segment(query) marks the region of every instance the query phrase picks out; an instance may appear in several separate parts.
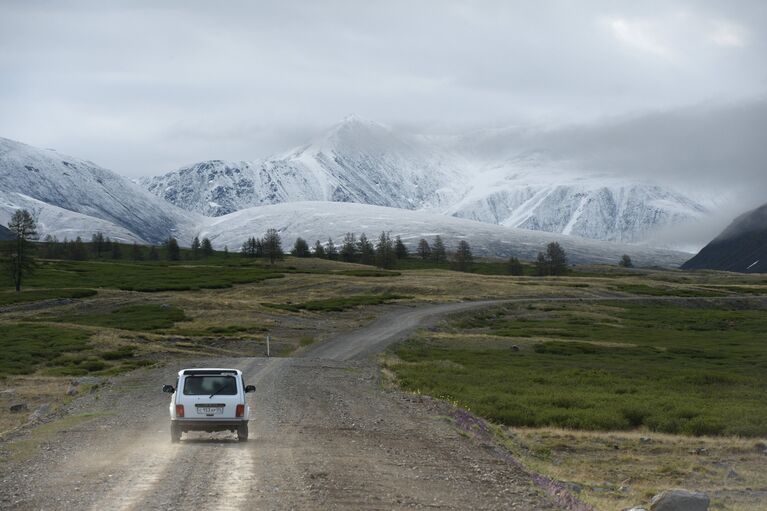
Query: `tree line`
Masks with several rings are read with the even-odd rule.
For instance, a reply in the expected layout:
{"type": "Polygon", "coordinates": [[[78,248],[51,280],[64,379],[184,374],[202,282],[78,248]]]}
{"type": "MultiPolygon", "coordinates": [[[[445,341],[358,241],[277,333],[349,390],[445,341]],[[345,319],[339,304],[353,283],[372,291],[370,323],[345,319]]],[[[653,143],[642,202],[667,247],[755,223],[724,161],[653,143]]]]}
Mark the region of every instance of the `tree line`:
{"type": "MultiPolygon", "coordinates": [[[[94,234],[87,245],[79,236],[72,240],[59,241],[55,236],[48,235],[38,244],[32,242],[39,241],[36,219],[26,210],[16,210],[7,226],[13,239],[4,244],[2,262],[16,290],[20,290],[25,277],[33,271],[35,264],[33,252],[38,251],[43,258],[79,260],[112,258],[123,259],[126,255],[136,261],[161,259],[161,247],[165,258],[171,261],[182,260],[182,251],[176,239],[171,236],[159,247],[155,245],[146,246],[133,243],[128,254],[124,254],[125,245],[111,239],[100,232],[94,234]]],[[[297,238],[290,253],[297,258],[314,257],[375,266],[386,269],[396,267],[397,261],[414,258],[439,264],[448,263],[457,271],[471,271],[474,259],[470,245],[467,240],[460,240],[455,251],[449,256],[441,236],[437,235],[430,244],[424,237],[420,239],[413,255],[398,235],[391,239],[390,233],[383,231],[373,243],[364,232],[358,237],[353,233],[347,233],[338,247],[330,237],[326,243],[316,240],[312,249],[304,238],[297,238]]],[[[262,238],[250,237],[241,246],[242,257],[264,258],[273,263],[285,257],[279,232],[272,228],[262,238]]],[[[568,270],[567,256],[564,249],[556,241],[548,244],[545,252],[539,252],[534,265],[535,274],[541,276],[565,274],[568,270]]],[[[199,259],[215,255],[210,238],[196,236],[191,240],[190,249],[183,254],[187,259],[199,259]]],[[[507,261],[507,272],[512,275],[523,275],[524,264],[514,256],[507,261]]],[[[630,256],[624,254],[618,263],[621,267],[630,268],[634,266],[630,256]]],[[[228,256],[228,248],[224,246],[223,255],[228,256]]]]}

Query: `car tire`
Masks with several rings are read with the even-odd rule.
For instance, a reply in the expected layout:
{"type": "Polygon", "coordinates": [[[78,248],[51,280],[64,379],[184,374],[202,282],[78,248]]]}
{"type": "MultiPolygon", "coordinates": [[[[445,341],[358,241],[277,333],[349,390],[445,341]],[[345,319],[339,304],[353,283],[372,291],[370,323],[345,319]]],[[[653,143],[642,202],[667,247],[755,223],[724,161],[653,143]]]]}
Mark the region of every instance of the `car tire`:
{"type": "Polygon", "coordinates": [[[243,442],[247,441],[248,439],[248,427],[247,422],[246,424],[239,426],[238,425],[237,434],[238,441],[243,442]]]}
{"type": "Polygon", "coordinates": [[[179,443],[181,439],[182,432],[180,428],[174,423],[171,423],[171,442],[174,443],[179,443]]]}

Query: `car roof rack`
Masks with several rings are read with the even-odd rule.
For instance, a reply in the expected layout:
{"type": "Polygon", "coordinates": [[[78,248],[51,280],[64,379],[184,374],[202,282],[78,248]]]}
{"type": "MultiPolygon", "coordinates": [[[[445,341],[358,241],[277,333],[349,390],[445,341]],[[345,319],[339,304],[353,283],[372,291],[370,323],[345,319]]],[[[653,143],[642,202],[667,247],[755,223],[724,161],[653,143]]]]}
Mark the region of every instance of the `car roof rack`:
{"type": "Polygon", "coordinates": [[[183,375],[217,375],[228,374],[237,375],[237,370],[231,369],[189,369],[183,371],[183,375]]]}

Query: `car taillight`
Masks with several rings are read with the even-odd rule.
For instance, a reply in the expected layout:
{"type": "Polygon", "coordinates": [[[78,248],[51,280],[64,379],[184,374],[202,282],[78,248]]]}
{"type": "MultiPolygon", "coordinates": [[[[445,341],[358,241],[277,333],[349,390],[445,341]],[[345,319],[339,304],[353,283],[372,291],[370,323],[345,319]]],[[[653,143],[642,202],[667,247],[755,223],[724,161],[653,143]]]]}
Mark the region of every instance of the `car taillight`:
{"type": "Polygon", "coordinates": [[[236,417],[244,417],[245,405],[243,404],[238,404],[236,407],[236,417]]]}
{"type": "Polygon", "coordinates": [[[177,404],[176,407],[176,413],[177,417],[184,417],[184,405],[177,404]]]}

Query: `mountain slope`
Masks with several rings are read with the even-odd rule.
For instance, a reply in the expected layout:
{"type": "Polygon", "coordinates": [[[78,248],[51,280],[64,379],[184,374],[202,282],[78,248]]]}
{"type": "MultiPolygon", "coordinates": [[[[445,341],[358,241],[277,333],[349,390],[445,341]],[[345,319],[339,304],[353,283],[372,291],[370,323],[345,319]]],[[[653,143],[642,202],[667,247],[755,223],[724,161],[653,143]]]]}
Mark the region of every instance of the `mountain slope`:
{"type": "MultiPolygon", "coordinates": [[[[413,247],[421,237],[432,238],[437,234],[443,235],[449,248],[462,239],[468,239],[477,255],[506,257],[512,255],[530,260],[551,241],[560,241],[574,263],[598,262],[615,263],[623,253],[629,253],[638,264],[675,266],[687,257],[677,252],[611,243],[489,224],[428,212],[344,202],[315,201],[289,202],[240,210],[223,216],[207,217],[178,209],[111,172],[84,160],[60,155],[54,151],[39,149],[0,138],[0,224],[6,223],[16,209],[27,209],[37,217],[39,236],[54,235],[61,239],[88,238],[96,231],[123,242],[156,243],[173,234],[182,245],[188,245],[194,235],[209,236],[219,248],[227,245],[234,251],[250,236],[261,236],[269,227],[280,229],[287,248],[298,235],[312,241],[332,237],[339,242],[346,232],[366,232],[372,239],[383,230],[399,236],[413,247]]],[[[334,185],[318,188],[325,191],[342,189],[341,171],[343,159],[338,157],[334,185]]],[[[367,198],[385,198],[375,184],[370,182],[367,198]]],[[[307,173],[310,178],[328,185],[327,175],[307,173]]],[[[399,169],[401,178],[417,169],[399,169]]],[[[314,148],[311,153],[327,155],[327,150],[314,148]]],[[[365,193],[365,187],[357,187],[355,193],[365,193]]],[[[425,189],[428,183],[422,180],[417,185],[425,189]]],[[[429,175],[435,180],[446,176],[429,175]]],[[[387,190],[396,196],[397,190],[387,190]]],[[[418,196],[411,193],[402,196],[418,196]]]]}
{"type": "Polygon", "coordinates": [[[683,264],[682,269],[709,269],[753,273],[767,273],[767,204],[736,218],[724,231],[707,245],[695,256],[683,264]]]}
{"type": "Polygon", "coordinates": [[[11,205],[31,199],[41,202],[36,204],[39,208],[44,204],[104,221],[131,233],[136,238],[151,242],[158,242],[193,220],[190,214],[161,201],[121,176],[87,161],[60,154],[52,150],[35,148],[22,143],[0,138],[0,198],[4,204],[11,205]]]}
{"type": "Polygon", "coordinates": [[[152,193],[184,209],[210,216],[217,216],[253,206],[308,200],[351,202],[414,209],[439,203],[440,188],[460,177],[459,171],[452,162],[417,141],[398,136],[386,127],[354,117],[350,117],[313,142],[282,155],[256,162],[230,162],[215,160],[197,163],[157,177],[143,180],[142,184],[152,193]]]}
{"type": "Polygon", "coordinates": [[[354,117],[347,119],[310,144],[281,155],[258,162],[226,162],[215,160],[200,163],[142,182],[149,191],[184,209],[210,216],[217,216],[253,206],[310,200],[362,203],[415,210],[420,209],[500,225],[576,235],[596,239],[630,242],[648,240],[655,230],[670,225],[700,220],[707,212],[706,207],[683,194],[651,182],[623,179],[587,172],[574,163],[557,159],[540,150],[529,152],[520,149],[512,156],[483,155],[483,139],[478,136],[457,139],[400,134],[385,126],[354,117]]]}
{"type": "Polygon", "coordinates": [[[559,242],[566,251],[571,262],[616,264],[623,254],[629,254],[637,265],[677,266],[690,254],[668,250],[585,239],[573,236],[511,228],[426,212],[351,203],[323,202],[308,202],[286,203],[245,209],[224,216],[207,218],[200,228],[200,235],[209,237],[218,249],[228,246],[230,250],[237,250],[245,239],[254,235],[260,236],[268,227],[279,229],[285,248],[290,248],[298,236],[313,244],[317,239],[324,243],[331,237],[338,246],[346,232],[366,233],[371,240],[383,231],[390,232],[392,236],[401,236],[402,240],[414,250],[421,237],[431,240],[438,234],[442,236],[449,250],[453,249],[462,238],[469,242],[475,255],[502,257],[514,256],[530,261],[552,241],[559,242]]]}

